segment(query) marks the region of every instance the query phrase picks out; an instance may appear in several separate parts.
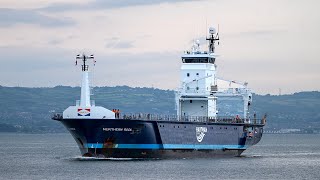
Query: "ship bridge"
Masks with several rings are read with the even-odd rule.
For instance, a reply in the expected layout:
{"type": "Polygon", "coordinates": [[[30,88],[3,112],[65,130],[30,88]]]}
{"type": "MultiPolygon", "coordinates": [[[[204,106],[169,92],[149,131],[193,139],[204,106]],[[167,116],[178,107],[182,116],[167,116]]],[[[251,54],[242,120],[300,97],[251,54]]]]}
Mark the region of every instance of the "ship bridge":
{"type": "Polygon", "coordinates": [[[217,77],[216,72],[217,68],[216,59],[218,56],[215,52],[215,43],[219,41],[219,36],[213,27],[209,29],[210,36],[205,39],[209,42],[207,51],[200,51],[200,40],[195,41],[190,51],[185,51],[181,58],[182,62],[181,66],[180,79],[181,84],[176,94],[176,101],[177,117],[183,118],[186,117],[204,117],[217,118],[219,110],[219,117],[233,115],[235,112],[240,118],[249,119],[249,106],[252,101],[252,95],[250,89],[247,88],[247,83],[225,80],[217,77]],[[225,105],[226,103],[233,104],[232,109],[225,105]]]}
{"type": "Polygon", "coordinates": [[[216,59],[217,55],[213,53],[208,54],[208,52],[200,52],[190,53],[188,50],[182,57],[182,63],[209,63],[214,64],[216,59]]]}
{"type": "Polygon", "coordinates": [[[216,66],[215,61],[217,56],[214,51],[214,45],[215,41],[219,40],[218,35],[214,31],[210,30],[210,37],[206,39],[209,41],[208,51],[200,51],[200,40],[195,41],[190,51],[185,51],[181,57],[182,61],[180,76],[181,81],[181,85],[176,95],[177,117],[195,116],[212,117],[216,117],[217,112],[216,105],[216,98],[213,93],[217,91],[216,78],[216,66]]]}

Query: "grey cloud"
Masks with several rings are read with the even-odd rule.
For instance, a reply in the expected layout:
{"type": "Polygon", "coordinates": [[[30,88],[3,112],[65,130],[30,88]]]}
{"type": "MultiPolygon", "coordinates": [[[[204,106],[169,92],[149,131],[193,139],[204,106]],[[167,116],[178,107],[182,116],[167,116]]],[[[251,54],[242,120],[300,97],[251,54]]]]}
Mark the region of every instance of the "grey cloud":
{"type": "Polygon", "coordinates": [[[49,11],[54,11],[52,12],[59,11],[82,10],[103,9],[111,9],[128,7],[149,5],[167,3],[176,3],[183,2],[196,1],[194,0],[115,0],[96,0],[93,2],[91,2],[87,4],[79,5],[72,4],[68,3],[57,3],[49,6],[42,9],[40,10],[49,11]]]}
{"type": "Polygon", "coordinates": [[[195,1],[193,0],[116,0],[118,1],[110,0],[96,0],[93,6],[97,7],[112,8],[117,8],[135,6],[150,5],[154,4],[169,3],[176,3],[190,1],[195,1]]]}
{"type": "MultiPolygon", "coordinates": [[[[48,48],[34,48],[22,47],[24,46],[18,47],[13,46],[9,47],[0,47],[0,54],[2,54],[0,61],[4,66],[0,66],[0,71],[5,73],[14,72],[16,73],[21,72],[26,72],[31,73],[34,71],[53,68],[60,68],[68,63],[73,64],[73,60],[66,60],[69,55],[67,51],[62,49],[54,48],[46,49],[48,48]]],[[[69,58],[73,58],[72,56],[69,58]]]]}
{"type": "Polygon", "coordinates": [[[123,49],[125,49],[134,47],[133,43],[135,42],[133,41],[122,41],[117,37],[114,37],[106,39],[107,43],[105,47],[108,48],[123,49]]]}
{"type": "Polygon", "coordinates": [[[257,36],[263,35],[267,35],[281,32],[285,32],[281,30],[256,30],[254,31],[245,32],[242,34],[251,35],[259,35],[257,36]]]}
{"type": "Polygon", "coordinates": [[[95,76],[105,77],[104,78],[96,79],[95,82],[101,85],[103,84],[112,85],[127,85],[135,87],[151,87],[152,85],[166,89],[174,89],[178,85],[180,58],[180,52],[151,52],[149,53],[124,53],[108,54],[97,57],[97,63],[95,69],[95,76]]]}
{"type": "Polygon", "coordinates": [[[55,39],[47,42],[49,43],[47,44],[53,45],[57,45],[63,43],[63,40],[55,39]]]}
{"type": "Polygon", "coordinates": [[[131,41],[126,41],[126,42],[110,43],[109,42],[106,46],[107,48],[111,48],[124,49],[135,47],[133,45],[133,41],[129,42],[131,41]]]}
{"type": "Polygon", "coordinates": [[[78,5],[67,3],[56,3],[52,4],[44,8],[38,9],[42,11],[53,12],[60,12],[74,10],[83,10],[89,7],[86,6],[88,5],[78,5]]]}
{"type": "MultiPolygon", "coordinates": [[[[287,32],[286,30],[280,29],[267,29],[265,30],[256,30],[241,32],[232,33],[228,34],[225,34],[225,36],[230,37],[248,37],[252,38],[263,37],[267,37],[275,35],[279,35],[287,32]]],[[[220,35],[223,36],[223,34],[220,35]]]]}
{"type": "MultiPolygon", "coordinates": [[[[0,76],[5,78],[0,79],[0,85],[11,86],[19,85],[22,86],[34,86],[36,87],[62,85],[79,85],[80,67],[75,65],[75,55],[79,52],[72,52],[57,48],[44,49],[20,47],[9,47],[5,48],[0,48],[0,52],[3,56],[0,62],[4,65],[0,67],[0,76]]],[[[141,86],[153,86],[167,88],[175,88],[178,83],[180,58],[178,53],[158,52],[160,53],[149,53],[135,54],[127,53],[105,54],[96,54],[97,63],[94,69],[95,85],[118,85],[141,86]],[[163,69],[167,69],[164,74],[163,69]],[[168,78],[171,81],[167,82],[168,78]]]]}
{"type": "Polygon", "coordinates": [[[117,44],[116,44],[115,48],[130,48],[134,47],[133,44],[133,42],[121,42],[117,44]]]}
{"type": "MultiPolygon", "coordinates": [[[[2,54],[0,70],[0,77],[7,77],[0,79],[0,85],[10,86],[18,84],[24,86],[44,86],[67,85],[79,85],[79,66],[75,67],[75,55],[79,52],[71,52],[63,49],[55,48],[47,48],[43,49],[22,47],[0,48],[0,54],[2,54]]],[[[166,89],[175,89],[179,84],[179,77],[181,61],[179,52],[157,52],[155,53],[117,53],[97,54],[95,55],[97,62],[95,67],[94,78],[95,85],[107,86],[113,85],[146,86],[150,87],[153,85],[166,89]]],[[[248,81],[250,87],[258,93],[269,91],[269,88],[276,89],[280,87],[285,91],[289,92],[288,87],[295,90],[304,90],[314,88],[319,89],[319,85],[313,83],[320,80],[317,62],[312,63],[314,64],[306,63],[302,69],[300,63],[293,63],[289,65],[284,61],[280,59],[230,59],[219,58],[216,62],[218,66],[218,76],[226,79],[244,81],[248,81]],[[314,81],[309,81],[311,76],[314,81]],[[269,70],[265,68],[270,66],[269,70]],[[301,89],[301,87],[306,87],[305,89],[301,89]]]]}
{"type": "Polygon", "coordinates": [[[55,27],[73,25],[74,23],[72,20],[64,18],[62,19],[55,18],[44,15],[34,10],[20,10],[4,8],[0,8],[0,26],[10,26],[21,23],[32,24],[48,27],[55,27]]]}

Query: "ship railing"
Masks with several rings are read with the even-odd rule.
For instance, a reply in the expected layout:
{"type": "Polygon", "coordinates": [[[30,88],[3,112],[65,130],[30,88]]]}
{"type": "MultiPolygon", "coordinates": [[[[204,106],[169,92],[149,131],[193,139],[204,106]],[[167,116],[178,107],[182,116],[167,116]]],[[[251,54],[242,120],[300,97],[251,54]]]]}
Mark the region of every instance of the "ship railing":
{"type": "Polygon", "coordinates": [[[178,119],[176,115],[161,115],[157,114],[141,113],[128,113],[123,115],[123,119],[129,119],[146,120],[155,120],[172,121],[177,121],[178,119]]]}
{"type": "Polygon", "coordinates": [[[191,94],[195,95],[197,94],[201,95],[203,94],[207,94],[209,95],[210,93],[211,92],[204,88],[193,88],[185,87],[187,88],[180,89],[180,92],[184,94],[191,94]]]}
{"type": "Polygon", "coordinates": [[[209,90],[201,88],[191,88],[185,87],[187,88],[182,88],[178,89],[178,90],[180,94],[191,95],[211,95],[215,94],[217,96],[237,96],[251,93],[251,89],[247,88],[239,87],[241,88],[220,88],[212,85],[211,90],[209,90]]]}
{"type": "Polygon", "coordinates": [[[221,117],[223,116],[218,117],[210,116],[186,116],[168,115],[151,114],[141,113],[128,113],[130,114],[126,114],[122,115],[123,119],[142,120],[166,121],[171,121],[190,122],[194,122],[215,123],[225,123],[244,124],[242,123],[249,124],[265,124],[265,119],[257,120],[259,119],[251,120],[253,119],[248,119],[240,118],[229,116],[221,117]]]}
{"type": "MultiPolygon", "coordinates": [[[[239,118],[231,116],[221,116],[217,117],[211,116],[186,116],[168,115],[159,114],[141,113],[127,113],[129,114],[125,114],[121,115],[120,119],[139,120],[163,121],[170,121],[175,122],[173,121],[186,122],[193,122],[214,123],[222,123],[243,124],[260,124],[264,125],[266,122],[266,115],[261,119],[257,118],[251,119],[239,118]]],[[[63,113],[61,112],[51,112],[51,118],[57,120],[62,120],[63,118],[63,113]]]]}
{"type": "Polygon", "coordinates": [[[223,95],[223,94],[230,95],[236,95],[249,94],[251,93],[251,89],[242,87],[238,88],[218,88],[218,89],[217,93],[223,95]]]}

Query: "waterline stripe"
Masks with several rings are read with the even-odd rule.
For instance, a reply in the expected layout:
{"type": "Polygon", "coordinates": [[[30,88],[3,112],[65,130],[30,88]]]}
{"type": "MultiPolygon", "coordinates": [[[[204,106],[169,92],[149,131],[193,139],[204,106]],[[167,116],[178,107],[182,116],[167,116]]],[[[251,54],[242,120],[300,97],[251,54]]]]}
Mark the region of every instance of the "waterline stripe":
{"type": "MultiPolygon", "coordinates": [[[[114,144],[112,148],[127,149],[201,149],[210,150],[214,149],[218,150],[227,149],[246,149],[247,147],[248,146],[240,145],[209,145],[189,144],[114,144]]],[[[103,144],[99,143],[87,143],[86,145],[85,143],[85,148],[103,148],[103,144]]]]}
{"type": "Polygon", "coordinates": [[[246,147],[242,145],[205,145],[189,144],[165,144],[163,145],[164,149],[246,149],[246,147]]]}

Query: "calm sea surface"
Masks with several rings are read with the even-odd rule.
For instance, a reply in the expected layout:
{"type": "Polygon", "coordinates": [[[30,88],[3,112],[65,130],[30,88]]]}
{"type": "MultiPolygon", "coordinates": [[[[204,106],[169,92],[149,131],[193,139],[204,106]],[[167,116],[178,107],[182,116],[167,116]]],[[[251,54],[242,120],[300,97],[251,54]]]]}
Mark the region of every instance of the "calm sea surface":
{"type": "Polygon", "coordinates": [[[320,135],[272,135],[266,134],[258,145],[250,148],[244,153],[242,157],[207,159],[184,159],[162,160],[116,160],[90,161],[80,159],[78,148],[70,134],[0,134],[0,179],[320,179],[320,135]]]}

